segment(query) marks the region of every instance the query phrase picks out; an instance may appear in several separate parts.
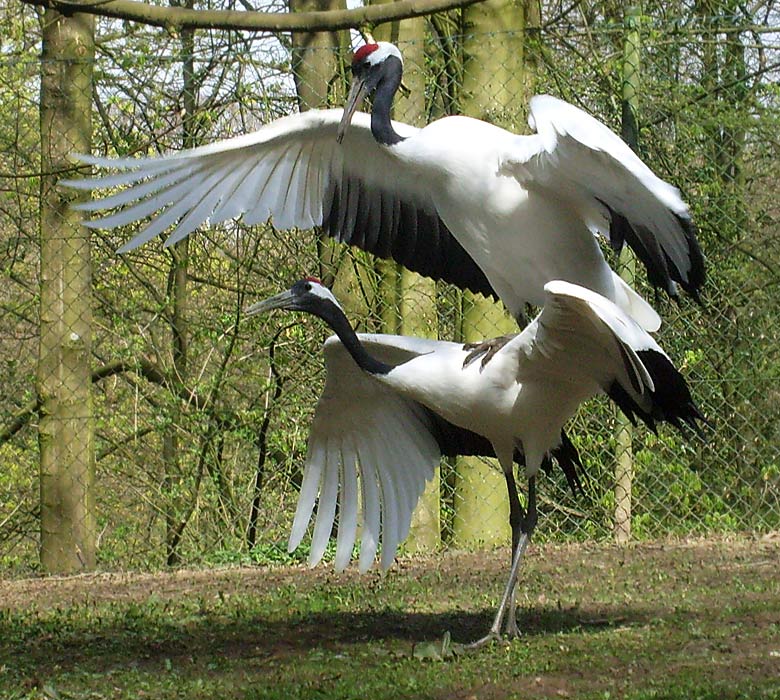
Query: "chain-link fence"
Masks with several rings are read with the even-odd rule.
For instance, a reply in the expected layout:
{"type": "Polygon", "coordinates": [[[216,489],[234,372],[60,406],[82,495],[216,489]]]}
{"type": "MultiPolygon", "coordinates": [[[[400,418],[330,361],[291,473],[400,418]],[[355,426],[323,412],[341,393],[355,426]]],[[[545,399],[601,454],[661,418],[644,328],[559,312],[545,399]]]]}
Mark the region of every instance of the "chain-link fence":
{"type": "MultiPolygon", "coordinates": [[[[90,235],[91,277],[83,271],[71,279],[61,256],[87,254],[62,242],[57,226],[68,225],[68,209],[53,207],[39,232],[41,148],[37,95],[46,66],[38,56],[40,29],[22,6],[5,10],[8,41],[0,61],[2,119],[0,254],[3,263],[0,434],[0,570],[36,567],[41,527],[61,527],[62,502],[80,498],[86,530],[95,532],[98,565],[118,568],[283,558],[305,454],[309,422],[323,381],[322,342],[329,332],[314,319],[280,315],[244,322],[240,312],[250,302],[281,290],[308,273],[331,283],[359,331],[412,333],[461,340],[474,313],[488,314],[496,335],[513,327],[501,313],[449,286],[411,277],[396,266],[319,239],[316,233],[234,223],[201,231],[171,250],[154,241],[127,255],[114,252],[136,232],[134,226],[90,235]],[[73,406],[71,389],[85,366],[80,385],[92,384],[84,403],[73,406]],[[87,303],[76,321],[66,317],[78,300],[87,303]],[[87,471],[66,470],[86,453],[87,471]],[[41,474],[55,482],[54,492],[41,489],[41,474]],[[87,343],[73,324],[86,324],[87,343]]],[[[406,81],[423,92],[398,99],[395,118],[421,123],[463,110],[524,133],[528,94],[547,91],[583,107],[617,130],[625,127],[626,81],[636,90],[629,102],[638,123],[638,151],[658,174],[681,188],[699,227],[709,275],[702,305],[656,298],[638,270],[635,284],[665,319],[657,339],[683,371],[708,422],[703,437],[680,435],[664,425],[656,436],[639,426],[628,433],[607,399],[586,403],[569,429],[587,467],[586,496],[574,498],[556,471],[541,481],[539,538],[608,538],[613,534],[617,457],[626,456],[632,484],[631,527],[633,537],[777,528],[780,521],[780,368],[777,291],[780,260],[777,195],[780,38],[770,27],[773,7],[761,16],[633,15],[630,22],[551,9],[546,23],[518,32],[470,32],[460,14],[420,21],[420,38],[399,42],[406,56],[406,81]],[[476,47],[504,63],[487,69],[493,82],[480,81],[468,59],[476,47]]],[[[197,32],[188,45],[181,37],[99,21],[93,92],[93,151],[112,155],[162,152],[242,133],[299,108],[286,40],[250,39],[231,33],[197,32]]],[[[506,541],[504,480],[493,467],[446,461],[431,498],[438,515],[433,540],[445,546],[506,541]]],[[[304,60],[338,66],[325,90],[335,106],[344,98],[344,52],[322,49],[304,60]]]]}

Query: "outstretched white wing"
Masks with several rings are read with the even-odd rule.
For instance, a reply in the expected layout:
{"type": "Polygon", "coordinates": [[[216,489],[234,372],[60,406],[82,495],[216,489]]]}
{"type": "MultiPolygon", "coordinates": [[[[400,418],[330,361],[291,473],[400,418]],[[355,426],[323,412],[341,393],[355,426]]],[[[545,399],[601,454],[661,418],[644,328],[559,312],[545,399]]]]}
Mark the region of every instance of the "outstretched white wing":
{"type": "MultiPolygon", "coordinates": [[[[431,416],[421,405],[402,397],[359,369],[335,335],[325,342],[326,384],[318,403],[311,429],[304,476],[289,542],[290,552],[298,546],[306,533],[316,502],[317,506],[309,561],[312,566],[321,560],[333,528],[338,503],[338,529],[335,566],[338,571],[344,569],[350,561],[360,523],[362,526],[359,567],[364,572],[372,565],[381,542],[381,567],[386,568],[392,564],[398,546],[408,534],[413,511],[427,481],[431,479],[441,456],[431,416]]],[[[395,364],[436,348],[439,341],[388,335],[363,335],[360,339],[371,354],[383,361],[395,364]]]]}
{"type": "Polygon", "coordinates": [[[617,250],[627,242],[647,267],[650,281],[665,288],[670,294],[675,295],[674,282],[680,283],[684,289],[695,296],[704,279],[704,264],[688,209],[677,188],[657,177],[619,137],[599,121],[571,104],[547,95],[539,95],[531,99],[529,124],[537,135],[517,137],[515,150],[504,159],[503,168],[517,178],[525,188],[547,190],[557,198],[568,198],[578,209],[583,218],[593,230],[606,236],[617,250]]]}
{"type": "MultiPolygon", "coordinates": [[[[81,189],[101,189],[128,185],[118,194],[78,205],[79,210],[102,211],[122,207],[116,214],[88,222],[87,226],[109,229],[154,216],[150,225],[121,249],[135,248],[161,233],[181,218],[166,242],[171,244],[183,238],[207,221],[213,224],[242,216],[247,224],[264,222],[272,217],[278,228],[310,228],[323,222],[329,189],[345,173],[358,179],[367,188],[377,180],[388,186],[393,178],[386,154],[376,147],[370,132],[368,115],[358,114],[342,145],[336,143],[336,129],[342,110],[313,110],[279,119],[252,133],[160,157],[114,159],[80,155],[74,156],[82,162],[120,171],[115,174],[93,179],[63,181],[66,186],[81,189]]],[[[414,188],[396,180],[391,185],[405,194],[414,195],[414,188]]],[[[418,130],[403,124],[395,124],[406,136],[418,130]]]]}
{"type": "MultiPolygon", "coordinates": [[[[277,120],[252,133],[156,158],[110,158],[76,155],[77,160],[115,173],[92,179],[60,181],[69,188],[96,190],[122,188],[116,193],[75,206],[87,212],[113,212],[85,223],[92,228],[111,229],[150,219],[144,229],[118,250],[126,253],[171,229],[165,245],[173,245],[206,223],[214,224],[241,217],[247,225],[271,221],[279,229],[322,226],[327,235],[385,258],[391,258],[413,271],[488,295],[494,293],[483,272],[461,247],[439,217],[423,181],[374,140],[370,130],[370,115],[357,112],[341,144],[336,141],[336,131],[343,112],[339,109],[312,110],[277,120]]],[[[419,132],[417,128],[395,121],[392,126],[405,138],[419,132]]]]}

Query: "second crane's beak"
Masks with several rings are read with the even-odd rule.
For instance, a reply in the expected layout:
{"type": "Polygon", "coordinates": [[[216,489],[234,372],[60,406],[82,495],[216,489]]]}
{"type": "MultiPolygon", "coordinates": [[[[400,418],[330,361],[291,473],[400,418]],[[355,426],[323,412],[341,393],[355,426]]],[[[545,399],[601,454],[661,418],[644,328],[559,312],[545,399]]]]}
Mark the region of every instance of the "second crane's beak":
{"type": "Polygon", "coordinates": [[[346,101],[342,118],[337,131],[337,142],[341,143],[347,128],[350,124],[354,114],[369,92],[369,88],[364,80],[353,76],[353,79],[349,94],[346,101]]]}
{"type": "Polygon", "coordinates": [[[245,316],[248,317],[260,314],[276,309],[294,309],[296,297],[291,290],[288,290],[264,300],[251,305],[245,311],[245,316]]]}

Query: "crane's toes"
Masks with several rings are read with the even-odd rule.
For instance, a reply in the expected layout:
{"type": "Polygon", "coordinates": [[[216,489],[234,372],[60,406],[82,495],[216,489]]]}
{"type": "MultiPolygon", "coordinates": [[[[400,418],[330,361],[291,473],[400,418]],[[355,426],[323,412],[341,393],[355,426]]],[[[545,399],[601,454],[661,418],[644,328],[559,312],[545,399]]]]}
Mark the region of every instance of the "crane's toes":
{"type": "Polygon", "coordinates": [[[472,643],[463,645],[462,650],[465,652],[474,651],[478,650],[487,645],[494,643],[507,644],[508,642],[502,638],[501,634],[491,629],[491,630],[488,634],[472,643]]]}
{"type": "Polygon", "coordinates": [[[470,350],[469,354],[466,357],[463,362],[462,368],[464,369],[481,357],[488,351],[487,343],[482,342],[478,343],[470,343],[464,344],[463,349],[466,350],[470,350]]]}
{"type": "Polygon", "coordinates": [[[481,368],[484,368],[494,355],[512,339],[513,335],[506,335],[478,342],[464,344],[464,350],[469,350],[470,352],[464,360],[463,365],[464,369],[481,357],[481,368]]]}

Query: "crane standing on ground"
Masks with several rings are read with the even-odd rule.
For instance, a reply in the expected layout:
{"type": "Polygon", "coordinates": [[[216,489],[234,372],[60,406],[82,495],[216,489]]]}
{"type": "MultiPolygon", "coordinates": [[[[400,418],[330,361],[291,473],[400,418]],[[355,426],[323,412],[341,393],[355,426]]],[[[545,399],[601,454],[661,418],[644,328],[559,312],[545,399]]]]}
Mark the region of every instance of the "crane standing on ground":
{"type": "MultiPolygon", "coordinates": [[[[680,430],[702,419],[684,379],[652,337],[617,306],[600,295],[562,280],[546,283],[543,311],[519,334],[504,344],[486,366],[463,366],[470,349],[461,344],[413,337],[356,334],[334,295],[315,278],[305,278],[289,290],[248,308],[248,316],[278,309],[304,311],[322,318],[337,334],[324,343],[328,378],[313,419],[304,476],[289,544],[291,551],[301,543],[317,500],[318,504],[309,563],[320,561],[334,524],[337,501],[340,508],[335,564],[338,570],[348,565],[357,534],[359,501],[363,511],[360,568],[365,571],[373,562],[381,539],[381,564],[385,569],[392,563],[398,545],[408,534],[412,512],[443,452],[456,453],[479,436],[488,441],[503,470],[508,486],[513,544],[513,562],[506,588],[490,631],[476,646],[499,637],[503,623],[509,635],[516,635],[515,594],[520,562],[537,522],[535,477],[552,450],[560,447],[561,428],[584,400],[600,392],[608,393],[633,422],[639,417],[654,430],[657,422],[669,422],[680,430]],[[523,513],[514,481],[513,465],[518,450],[523,453],[528,487],[528,506],[523,513]]],[[[484,447],[471,453],[486,454],[484,447]]]]}

